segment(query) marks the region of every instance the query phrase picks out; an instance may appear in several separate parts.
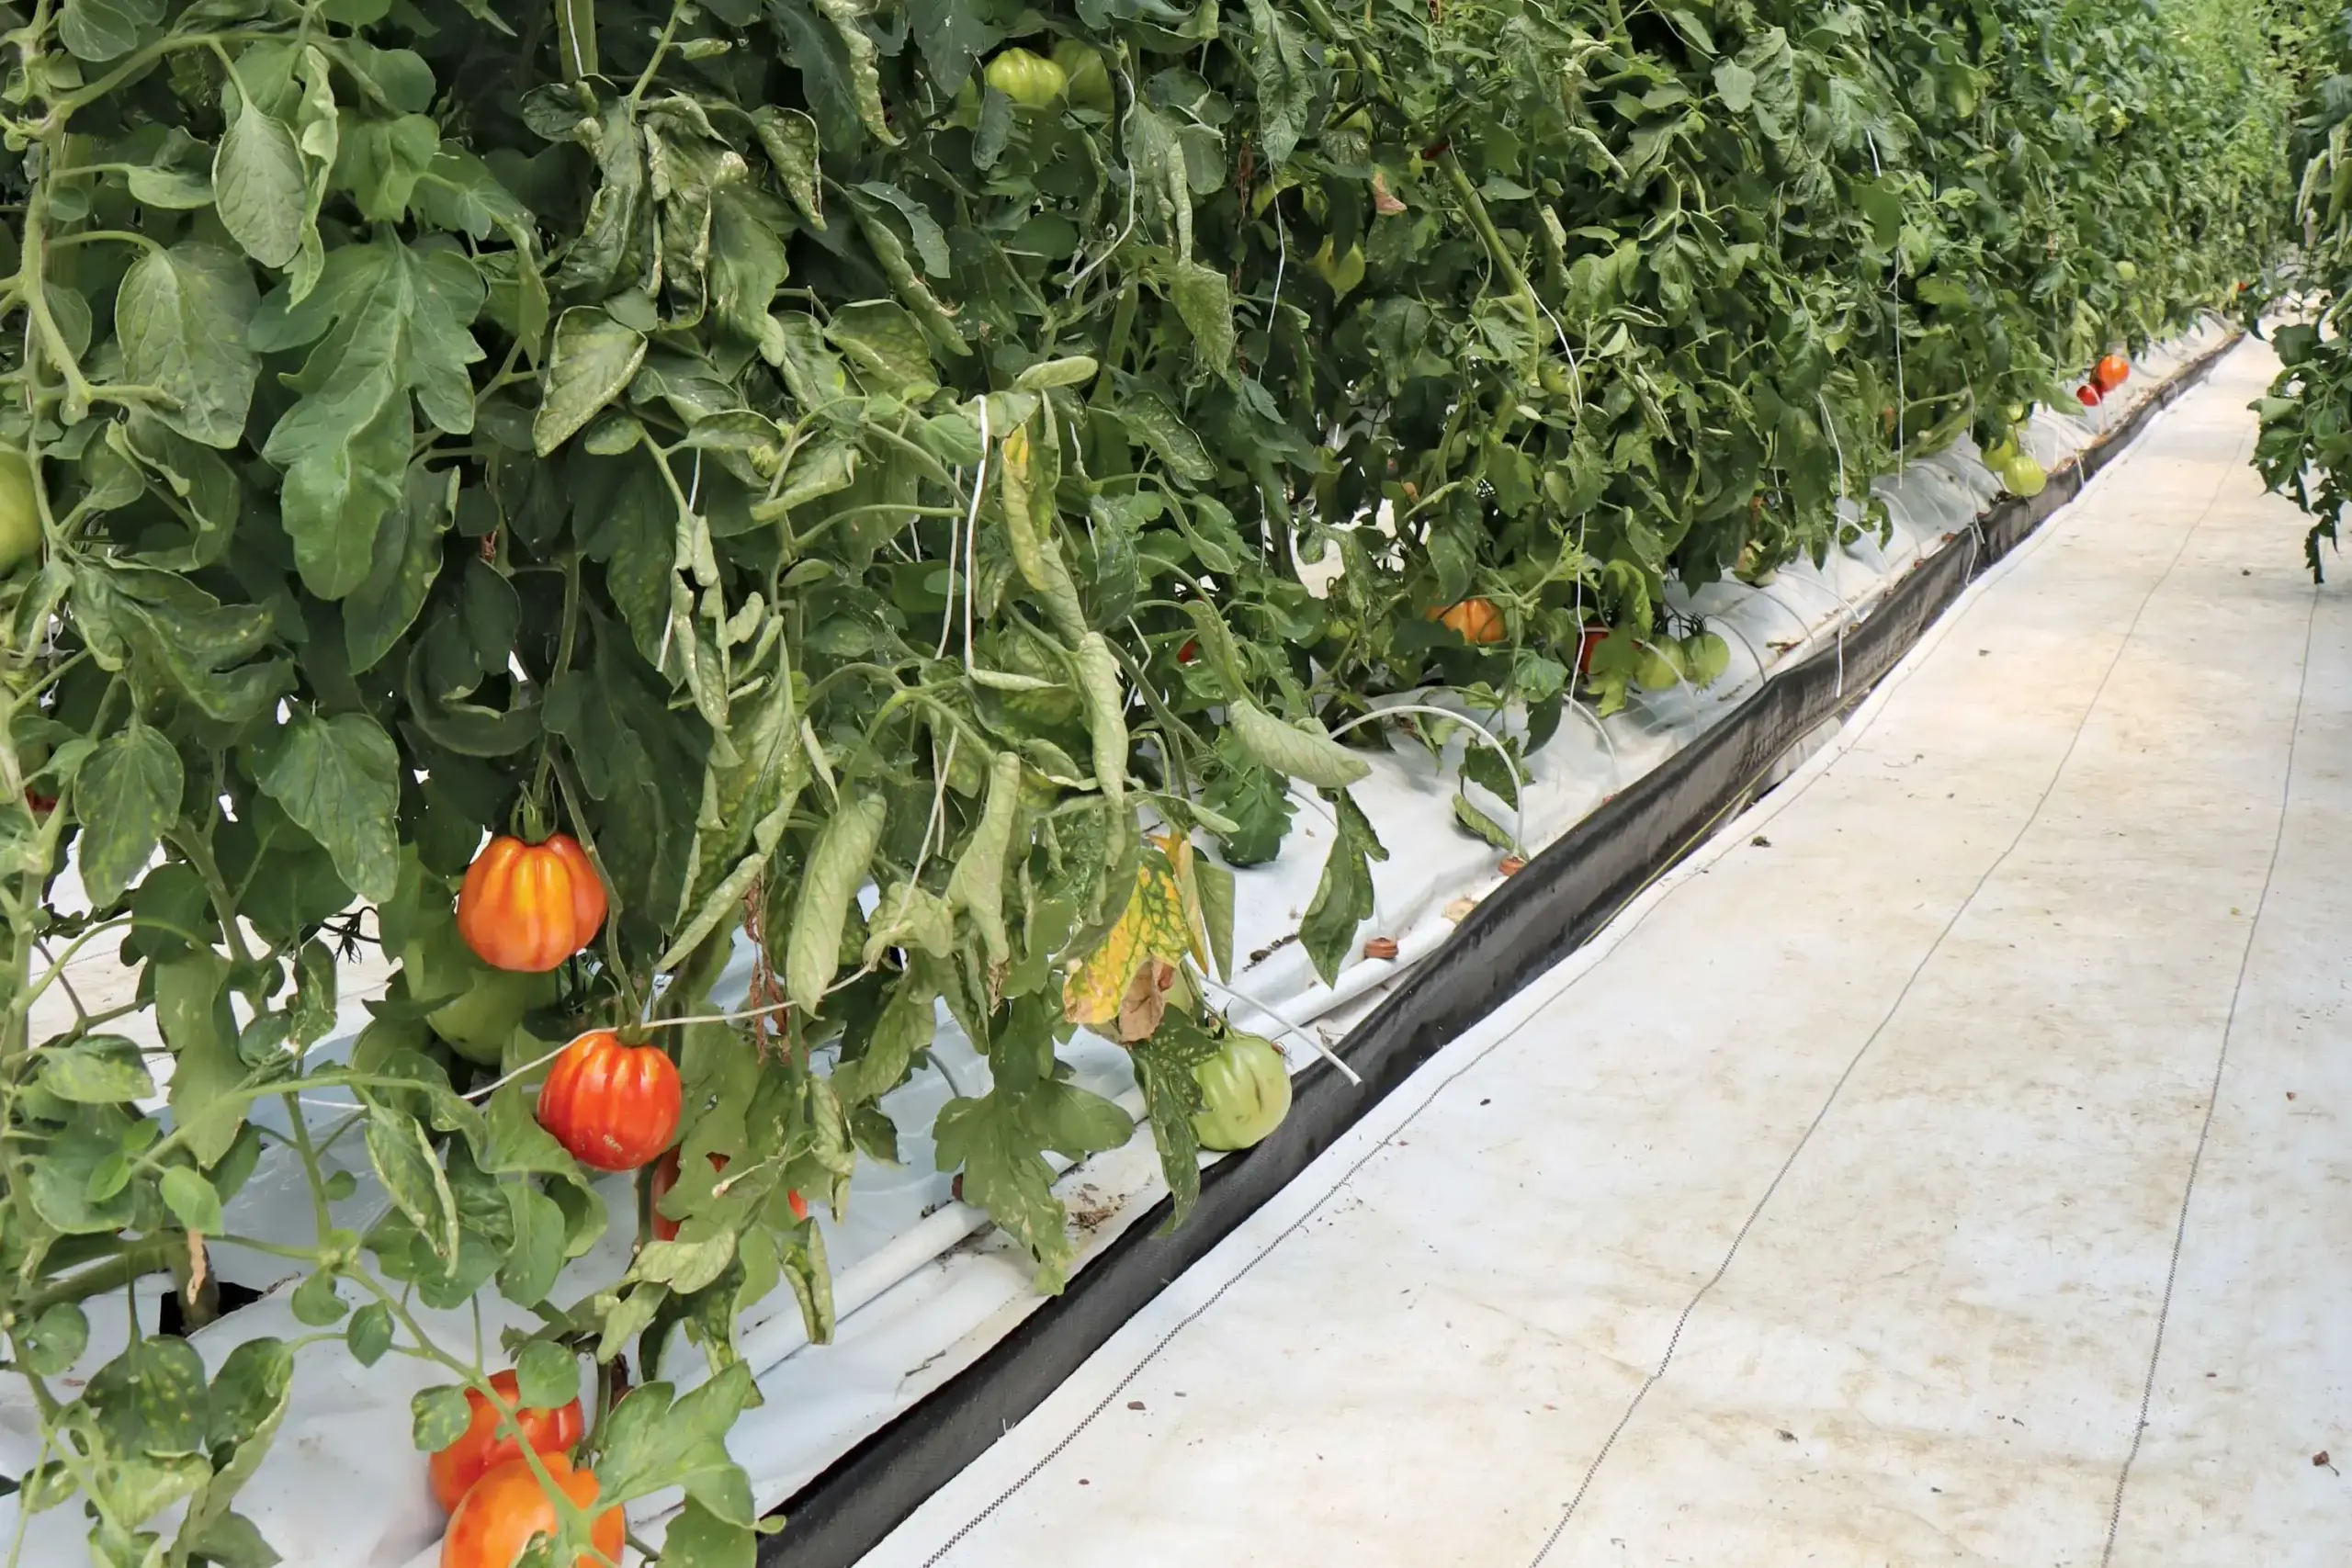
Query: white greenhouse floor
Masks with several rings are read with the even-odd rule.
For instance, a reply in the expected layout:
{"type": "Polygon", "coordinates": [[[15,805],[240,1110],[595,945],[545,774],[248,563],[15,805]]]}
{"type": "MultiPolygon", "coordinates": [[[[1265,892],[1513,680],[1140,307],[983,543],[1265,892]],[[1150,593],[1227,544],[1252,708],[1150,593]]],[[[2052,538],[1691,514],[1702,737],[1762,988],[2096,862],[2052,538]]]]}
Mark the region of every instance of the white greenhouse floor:
{"type": "Polygon", "coordinates": [[[1648,1565],[2305,1565],[2352,1562],[2352,1069],[2345,959],[2352,898],[2352,588],[2312,589],[2300,570],[2301,521],[2245,466],[2270,352],[2249,342],[1946,617],[1829,747],[1573,959],[1441,1055],[867,1558],[868,1568],[1648,1565]]]}

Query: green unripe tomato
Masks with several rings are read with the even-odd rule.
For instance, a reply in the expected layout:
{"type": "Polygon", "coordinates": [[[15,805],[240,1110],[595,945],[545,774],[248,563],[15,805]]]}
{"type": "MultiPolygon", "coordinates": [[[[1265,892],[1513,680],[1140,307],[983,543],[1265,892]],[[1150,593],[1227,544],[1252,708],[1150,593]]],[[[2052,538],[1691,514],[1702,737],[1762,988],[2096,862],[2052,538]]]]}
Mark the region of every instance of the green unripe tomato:
{"type": "Polygon", "coordinates": [[[493,968],[472,955],[453,923],[437,923],[412,942],[401,953],[411,997],[422,999],[459,992],[454,999],[425,1016],[428,1026],[463,1057],[482,1065],[497,1066],[506,1043],[529,1010],[553,1002],[559,983],[554,973],[509,972],[493,968]]]}
{"type": "Polygon", "coordinates": [[[1997,475],[2020,451],[2013,438],[2005,436],[1985,449],[1982,456],[1986,468],[1997,475]]]}
{"type": "Polygon", "coordinates": [[[1633,674],[1634,681],[1645,691],[1661,692],[1672,689],[1681,682],[1681,673],[1668,656],[1655,646],[1645,646],[1639,653],[1633,674]]]}
{"type": "Polygon", "coordinates": [[[1363,281],[1367,267],[1361,245],[1352,245],[1345,254],[1335,255],[1331,239],[1327,235],[1320,248],[1309,260],[1310,268],[1330,287],[1336,298],[1343,298],[1363,281]]]}
{"type": "Polygon", "coordinates": [[[1074,39],[1063,39],[1055,45],[1050,62],[1064,72],[1066,98],[1074,107],[1111,114],[1115,109],[1115,100],[1110,77],[1101,53],[1090,45],[1074,39]]]}
{"type": "Polygon", "coordinates": [[[2028,499],[2038,494],[2046,487],[2047,474],[2041,465],[2030,457],[2020,453],[2014,454],[1998,470],[2005,487],[2015,495],[2028,499]]]}
{"type": "Polygon", "coordinates": [[[1049,107],[1065,93],[1069,79],[1063,67],[1030,51],[1017,47],[1002,51],[989,62],[983,73],[987,84],[1023,107],[1036,109],[1049,107]]]}
{"type": "Polygon", "coordinates": [[[2138,276],[2138,269],[2135,263],[2126,260],[2120,260],[2114,265],[2119,281],[2126,285],[2130,285],[2135,282],[2138,276]]]}
{"type": "Polygon", "coordinates": [[[1227,1033],[1218,1053],[1193,1069],[1203,1094],[1204,1109],[1193,1117],[1194,1134],[1204,1149],[1236,1150],[1256,1145],[1279,1126],[1291,1105],[1292,1090],[1288,1069],[1279,1048],[1263,1037],[1235,1032],[1227,1033]]]}
{"type": "Polygon", "coordinates": [[[0,578],[38,557],[42,537],[40,513],[30,465],[23,456],[14,451],[0,451],[0,578]]]}

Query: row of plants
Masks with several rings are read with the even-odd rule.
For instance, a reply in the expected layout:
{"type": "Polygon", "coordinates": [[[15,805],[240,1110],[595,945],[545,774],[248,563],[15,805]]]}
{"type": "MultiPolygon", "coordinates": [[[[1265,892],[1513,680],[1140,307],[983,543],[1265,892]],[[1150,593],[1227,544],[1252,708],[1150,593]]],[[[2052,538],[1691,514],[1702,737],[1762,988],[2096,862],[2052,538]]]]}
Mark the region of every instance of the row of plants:
{"type": "MultiPolygon", "coordinates": [[[[1181,1224],[1206,1147],[1246,1147],[1282,1118],[1281,1057],[1208,1005],[1231,960],[1232,873],[1281,852],[1300,786],[1325,793],[1338,826],[1301,940],[1327,978],[1351,954],[1385,848],[1349,794],[1371,747],[1447,744],[1451,724],[1377,700],[1431,689],[1510,719],[1461,769],[1502,800],[1568,706],[1712,679],[1725,649],[1666,592],[1821,554],[1882,524],[1873,480],[1970,433],[1990,446],[2097,356],[2185,321],[2268,255],[2285,212],[2278,99],[2265,1],[1916,0],[1827,6],[1764,0],[1080,0],[1044,10],[976,0],[38,0],[6,6],[0,353],[0,1333],[42,1438],[17,1506],[82,1510],[95,1562],[259,1568],[277,1556],[238,1500],[283,1422],[301,1345],[433,1366],[413,1427],[455,1529],[448,1568],[505,1568],[541,1529],[545,1562],[618,1562],[620,1504],[683,1486],[660,1562],[747,1565],[760,1521],[723,1436],[759,1394],[731,1336],[748,1305],[789,1288],[819,1343],[833,1326],[820,1211],[842,1213],[858,1160],[899,1157],[886,1096],[922,1067],[943,1015],[988,1059],[989,1086],[938,1113],[937,1160],[1058,1288],[1075,1256],[1051,1164],[1126,1144],[1135,1120],[1074,1083],[1059,1052],[1081,1027],[1125,1044],[1181,1224]],[[229,1241],[283,1260],[301,1340],[254,1339],[209,1367],[181,1333],[148,1335],[77,1382],[96,1299],[168,1273],[187,1330],[213,1310],[207,1247],[229,1241]],[[223,1211],[265,1158],[304,1173],[316,1224],[301,1236],[230,1235],[223,1211]],[[533,1325],[482,1348],[435,1337],[420,1314],[500,1296],[533,1325]],[[400,966],[355,1042],[337,1034],[345,962],[377,945],[400,966]],[[85,1007],[65,965],[100,943],[139,976],[129,1002],[85,1007]],[[636,1241],[618,1277],[582,1278],[626,1171],[636,1241]],[[333,1156],[356,1145],[383,1190],[378,1218],[333,1156]],[[681,1343],[713,1374],[681,1394],[681,1343]]],[[[1465,794],[1456,821],[1502,849],[1510,836],[1465,794]]]]}
{"type": "Polygon", "coordinates": [[[2287,307],[2270,336],[2283,367],[2268,393],[2255,405],[2261,423],[2254,462],[2268,487],[2290,496],[2312,518],[2304,539],[2305,562],[2315,581],[2324,581],[2323,545],[2336,546],[2352,469],[2352,356],[2345,346],[2341,322],[2352,284],[2352,10],[2326,0],[2311,0],[2280,51],[2300,90],[2289,142],[2296,245],[2284,263],[2245,296],[2249,324],[2258,326],[2264,311],[2287,307]]]}

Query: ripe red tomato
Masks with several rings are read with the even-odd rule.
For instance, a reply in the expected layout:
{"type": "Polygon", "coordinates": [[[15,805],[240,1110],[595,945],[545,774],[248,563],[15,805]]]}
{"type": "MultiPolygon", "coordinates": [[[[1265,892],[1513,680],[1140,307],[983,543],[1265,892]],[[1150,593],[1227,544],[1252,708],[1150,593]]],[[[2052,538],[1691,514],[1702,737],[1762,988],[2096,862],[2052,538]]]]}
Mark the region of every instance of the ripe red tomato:
{"type": "Polygon", "coordinates": [[[24,791],[24,798],[28,808],[38,817],[44,817],[55,809],[59,796],[44,793],[28,784],[24,791]]]}
{"type": "Polygon", "coordinates": [[[2095,407],[2100,404],[2103,400],[2103,392],[2095,385],[2087,382],[2077,389],[2076,395],[2079,401],[2086,407],[2095,407]]]}
{"type": "Polygon", "coordinates": [[[457,903],[457,927],[469,947],[483,961],[497,968],[523,972],[550,971],[589,944],[605,919],[608,901],[601,879],[576,840],[559,832],[534,845],[503,834],[492,839],[468,868],[457,903]]]}
{"type": "Polygon", "coordinates": [[[1199,658],[1199,647],[1196,639],[1188,639],[1181,648],[1177,655],[1180,664],[1189,665],[1199,658]]]}
{"type": "MultiPolygon", "coordinates": [[[[442,1547],[439,1568],[512,1568],[534,1539],[558,1531],[556,1506],[526,1461],[518,1456],[493,1468],[472,1487],[455,1512],[442,1547]]],[[[593,1506],[600,1488],[593,1472],[574,1469],[567,1455],[548,1453],[542,1461],[551,1479],[577,1507],[593,1506]]],[[[596,1517],[591,1528],[592,1547],[612,1563],[620,1562],[624,1539],[623,1512],[616,1506],[596,1517]]],[[[596,1568],[597,1558],[584,1552],[575,1559],[575,1568],[596,1568]]]]}
{"type": "Polygon", "coordinates": [[[1491,600],[1484,597],[1472,597],[1447,607],[1431,612],[1429,618],[1437,620],[1473,644],[1488,645],[1504,640],[1507,632],[1502,615],[1491,600]]]}
{"type": "Polygon", "coordinates": [[[1582,629],[1577,659],[1577,673],[1580,676],[1589,673],[1590,661],[1595,649],[1608,636],[1608,627],[1601,626],[1587,626],[1582,629]]]}
{"type": "Polygon", "coordinates": [[[2110,354],[2102,357],[2095,366],[2092,379],[2103,393],[2110,392],[2124,383],[2130,373],[2129,361],[2120,355],[2110,354]]]}
{"type": "MultiPolygon", "coordinates": [[[[446,1512],[454,1512],[476,1483],[490,1470],[520,1457],[521,1448],[514,1437],[500,1433],[500,1412],[477,1390],[468,1390],[466,1396],[472,1415],[466,1431],[456,1442],[432,1455],[429,1464],[430,1483],[435,1499],[446,1512]]],[[[516,1373],[510,1371],[495,1373],[490,1381],[500,1400],[514,1412],[514,1421],[531,1448],[543,1454],[569,1453],[584,1433],[582,1407],[577,1398],[558,1409],[517,1409],[520,1398],[516,1373]]]]}
{"type": "Polygon", "coordinates": [[[574,1157],[597,1169],[616,1172],[639,1168],[668,1146],[676,1133],[682,1111],[682,1084],[676,1066],[659,1046],[625,1044],[614,1032],[599,1030],[579,1035],[559,1054],[537,1099],[537,1119],[574,1157]]]}

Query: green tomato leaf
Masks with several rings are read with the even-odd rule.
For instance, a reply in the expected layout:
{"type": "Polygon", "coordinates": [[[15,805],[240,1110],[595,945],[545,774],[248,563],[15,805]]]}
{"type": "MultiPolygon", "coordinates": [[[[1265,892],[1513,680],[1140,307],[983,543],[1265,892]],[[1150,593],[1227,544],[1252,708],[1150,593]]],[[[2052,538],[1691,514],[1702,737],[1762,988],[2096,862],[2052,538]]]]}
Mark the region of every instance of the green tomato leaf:
{"type": "Polygon", "coordinates": [[[1370,869],[1372,862],[1387,860],[1388,852],[1352,798],[1345,790],[1325,792],[1337,808],[1337,831],[1320,882],[1301,924],[1301,939],[1317,973],[1327,984],[1334,983],[1352,947],[1357,930],[1374,911],[1374,891],[1370,869]]]}
{"type": "Polygon", "coordinates": [[[450,1384],[420,1390],[412,1399],[413,1445],[420,1452],[431,1453],[447,1448],[465,1433],[471,1420],[471,1408],[463,1389],[450,1384]]]}
{"type": "Polygon", "coordinates": [[[757,1555],[757,1533],[752,1527],[720,1517],[690,1497],[665,1534],[660,1561],[662,1568],[754,1568],[757,1555]]]}
{"type": "Polygon", "coordinates": [[[221,1198],[211,1183],[199,1173],[188,1168],[176,1166],[167,1168],[160,1183],[161,1197],[175,1219],[186,1230],[215,1236],[221,1231],[221,1198]]]}
{"type": "Polygon", "coordinates": [[[75,58],[96,63],[117,59],[138,45],[144,30],[162,22],[166,9],[162,0],[65,0],[57,16],[58,37],[75,58]]]}
{"type": "Polygon", "coordinates": [[[113,903],[146,868],[162,834],[177,820],[184,781],[180,757],[164,735],[134,716],[127,728],[100,742],[84,764],[74,789],[74,810],[83,826],[78,857],[85,888],[94,906],[102,909],[113,903]]]}
{"type": "Polygon", "coordinates": [[[303,714],[291,721],[277,739],[257,782],[290,818],[327,849],[343,881],[364,897],[379,901],[391,897],[398,883],[396,827],[400,760],[396,748],[373,719],[360,714],[343,714],[328,719],[303,714]]]}
{"type": "Polygon", "coordinates": [[[457,1201],[424,1130],[413,1118],[378,1104],[369,1108],[365,1141],[371,1162],[391,1200],[437,1257],[446,1262],[457,1258],[459,1221],[457,1201]]]}
{"type": "Polygon", "coordinates": [[[1172,1214],[1162,1234],[1184,1224],[1200,1192],[1199,1144],[1193,1119],[1204,1109],[1204,1095],[1193,1068],[1217,1054],[1217,1043],[1204,1032],[1171,1017],[1171,1025],[1130,1046],[1130,1055],[1172,1201],[1172,1214]]]}
{"type": "Polygon", "coordinates": [[[580,1397],[580,1368],[575,1355],[565,1347],[547,1340],[534,1340],[525,1346],[516,1361],[518,1393],[526,1409],[556,1409],[580,1397]]]}
{"type": "Polygon", "coordinates": [[[248,325],[255,315],[257,295],[243,260],[216,247],[188,242],[165,250],[144,253],[125,274],[117,294],[116,322],[129,379],[156,386],[174,400],[156,417],[189,439],[215,448],[232,448],[240,443],[258,374],[257,361],[247,344],[248,325]]]}
{"type": "Polygon", "coordinates": [[[540,404],[532,426],[534,447],[544,457],[580,430],[626,388],[646,355],[647,343],[643,333],[624,325],[600,308],[576,308],[565,310],[557,322],[540,404]]]}
{"type": "Polygon", "coordinates": [[[301,153],[290,127],[265,111],[251,98],[240,96],[240,108],[217,148],[212,173],[215,207],[222,225],[254,260],[277,270],[286,268],[295,260],[307,222],[307,187],[301,153]]]}
{"type": "Polygon", "coordinates": [[[363,1367],[373,1366],[390,1348],[394,1325],[389,1307],[381,1302],[372,1302],[353,1314],[345,1331],[346,1344],[354,1359],[363,1367]]]}
{"type": "Polygon", "coordinates": [[[552,1289],[565,1259],[567,1224],[564,1213],[554,1200],[525,1181],[502,1184],[510,1207],[514,1241],[497,1277],[502,1292],[511,1301],[525,1306],[537,1305],[552,1289]]]}
{"type": "Polygon", "coordinates": [[[283,1561],[251,1520],[237,1513],[225,1510],[199,1520],[191,1519],[178,1544],[187,1548],[193,1561],[211,1563],[212,1568],[273,1568],[283,1561]]]}
{"type": "Polygon", "coordinates": [[[135,1341],[93,1377],[83,1396],[118,1452],[164,1457],[202,1453],[207,1450],[211,1414],[204,1365],[196,1349],[184,1338],[158,1336],[135,1341]]]}
{"type": "Polygon", "coordinates": [[[468,330],[485,299],[481,275],[463,254],[446,248],[422,252],[385,236],[368,244],[343,246],[327,254],[318,286],[298,300],[290,288],[275,292],[253,317],[254,346],[267,354],[314,344],[300,370],[287,380],[299,396],[270,431],[262,456],[285,469],[280,514],[306,587],[321,598],[340,599],[363,584],[374,566],[376,533],[394,508],[401,505],[416,435],[411,403],[440,432],[463,436],[474,429],[474,391],[468,367],[484,355],[468,330]]]}
{"type": "Polygon", "coordinates": [[[747,1477],[729,1456],[723,1438],[743,1410],[760,1399],[747,1367],[737,1361],[699,1387],[673,1402],[673,1385],[656,1381],[633,1391],[615,1407],[596,1434],[596,1471],[601,1483],[600,1503],[624,1503],[672,1486],[681,1486],[710,1514],[747,1529],[755,1521],[747,1477]]]}
{"type": "Polygon", "coordinates": [[[52,1304],[28,1324],[20,1324],[11,1335],[16,1355],[26,1371],[38,1377],[56,1377],[70,1369],[86,1349],[90,1328],[83,1311],[71,1302],[52,1304]]]}
{"type": "Polygon", "coordinates": [[[1229,730],[1242,752],[1258,764],[1323,789],[1341,789],[1370,775],[1370,763],[1321,731],[1283,723],[1244,696],[1235,696],[1227,706],[1229,730]]]}
{"type": "Polygon", "coordinates": [[[1048,1148],[1073,1159],[1125,1144],[1135,1129],[1131,1117],[1116,1104],[1065,1083],[1045,1078],[1015,1089],[1001,1082],[986,1096],[954,1100],[938,1113],[933,1131],[938,1168],[944,1172],[962,1168],[964,1201],[979,1205],[1035,1258],[1037,1288],[1058,1293],[1074,1254],[1062,1203],[1052,1194],[1053,1169],[1041,1156],[1048,1148]]]}
{"type": "Polygon", "coordinates": [[[311,1327],[323,1327],[339,1321],[349,1309],[335,1289],[334,1276],[322,1269],[305,1278],[290,1297],[291,1310],[299,1322],[311,1327]]]}

